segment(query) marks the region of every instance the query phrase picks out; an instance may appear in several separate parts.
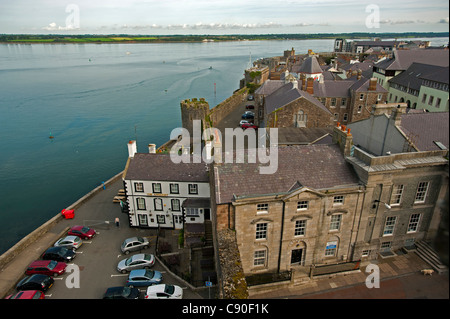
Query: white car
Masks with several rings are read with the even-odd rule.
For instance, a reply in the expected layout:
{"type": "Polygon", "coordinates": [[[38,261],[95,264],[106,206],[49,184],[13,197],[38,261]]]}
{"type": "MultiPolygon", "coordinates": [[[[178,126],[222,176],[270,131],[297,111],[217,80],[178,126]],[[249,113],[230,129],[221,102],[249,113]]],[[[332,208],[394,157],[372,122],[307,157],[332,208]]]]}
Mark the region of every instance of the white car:
{"type": "Polygon", "coordinates": [[[64,247],[69,249],[73,249],[75,250],[79,248],[82,244],[82,240],[77,236],[66,236],[66,237],[59,239],[54,245],[54,247],[64,247]]]}
{"type": "Polygon", "coordinates": [[[253,123],[247,120],[241,120],[239,124],[239,125],[241,128],[243,124],[251,124],[252,126],[253,123]]]}
{"type": "Polygon", "coordinates": [[[183,291],[181,287],[175,285],[165,284],[158,284],[156,285],[150,286],[148,287],[146,292],[145,299],[182,299],[183,295],[183,291]]]}

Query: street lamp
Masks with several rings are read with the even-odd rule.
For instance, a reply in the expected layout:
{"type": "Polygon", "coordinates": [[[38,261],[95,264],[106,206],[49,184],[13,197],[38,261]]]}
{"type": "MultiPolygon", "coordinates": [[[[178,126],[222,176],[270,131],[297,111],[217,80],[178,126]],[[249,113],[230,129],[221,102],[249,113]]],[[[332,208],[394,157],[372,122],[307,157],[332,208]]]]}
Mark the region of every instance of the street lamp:
{"type": "Polygon", "coordinates": [[[379,200],[374,200],[373,205],[372,209],[373,208],[374,210],[377,206],[376,202],[377,203],[381,203],[385,205],[384,206],[388,209],[391,209],[391,206],[388,204],[379,200]]]}

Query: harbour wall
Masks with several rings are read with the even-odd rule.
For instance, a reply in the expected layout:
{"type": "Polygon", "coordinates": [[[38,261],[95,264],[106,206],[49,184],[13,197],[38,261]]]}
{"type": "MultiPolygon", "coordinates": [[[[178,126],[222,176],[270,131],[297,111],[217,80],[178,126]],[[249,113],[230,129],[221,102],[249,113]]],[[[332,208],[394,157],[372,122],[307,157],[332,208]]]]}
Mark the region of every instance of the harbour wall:
{"type": "MultiPolygon", "coordinates": [[[[50,230],[56,224],[63,219],[62,213],[58,213],[58,214],[40,226],[32,232],[23,238],[17,243],[12,247],[0,256],[0,270],[2,269],[18,255],[25,250],[28,246],[50,230]]],[[[66,208],[68,210],[73,209],[75,210],[88,200],[94,196],[103,189],[103,184],[94,189],[66,208]]],[[[105,187],[113,183],[122,177],[123,171],[114,176],[104,183],[105,187]]]]}

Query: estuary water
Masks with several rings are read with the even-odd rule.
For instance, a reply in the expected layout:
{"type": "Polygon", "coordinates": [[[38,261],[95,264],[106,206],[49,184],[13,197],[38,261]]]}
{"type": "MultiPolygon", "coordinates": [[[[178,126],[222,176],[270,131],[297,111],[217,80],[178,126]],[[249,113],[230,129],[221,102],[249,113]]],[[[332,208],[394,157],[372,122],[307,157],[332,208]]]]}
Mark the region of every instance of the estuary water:
{"type": "MultiPolygon", "coordinates": [[[[138,152],[147,152],[147,145],[152,142],[159,146],[168,140],[172,129],[181,126],[180,101],[187,98],[204,97],[212,107],[229,97],[239,86],[239,82],[250,61],[258,58],[282,55],[284,50],[295,48],[297,53],[307,53],[308,48],[317,52],[332,51],[334,40],[288,40],[284,41],[252,41],[204,43],[130,44],[0,44],[0,255],[29,233],[94,188],[124,169],[128,154],[126,143],[131,139],[137,139],[138,152]]],[[[447,39],[431,39],[435,45],[448,43],[447,39]]]]}

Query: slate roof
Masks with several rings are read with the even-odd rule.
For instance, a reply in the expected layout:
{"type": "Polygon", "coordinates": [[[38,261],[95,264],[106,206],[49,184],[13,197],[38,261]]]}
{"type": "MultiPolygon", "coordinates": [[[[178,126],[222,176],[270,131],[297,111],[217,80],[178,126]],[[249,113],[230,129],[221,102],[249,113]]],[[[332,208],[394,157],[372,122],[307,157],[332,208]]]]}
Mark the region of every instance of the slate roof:
{"type": "Polygon", "coordinates": [[[285,81],[283,80],[266,80],[255,92],[255,94],[265,95],[269,95],[284,85],[285,85],[285,81]]]}
{"type": "Polygon", "coordinates": [[[319,64],[316,57],[315,56],[311,56],[307,58],[306,58],[298,70],[298,73],[303,73],[312,74],[321,73],[323,72],[322,69],[319,64]]]}
{"type": "Polygon", "coordinates": [[[424,151],[441,150],[434,142],[439,142],[449,148],[449,112],[428,112],[426,113],[412,113],[402,114],[400,128],[412,141],[420,151],[424,151]]]}
{"type": "Polygon", "coordinates": [[[316,81],[314,83],[314,96],[321,97],[350,97],[350,93],[349,89],[356,81],[343,80],[339,81],[329,80],[325,80],[321,83],[316,81]]]}
{"type": "MultiPolygon", "coordinates": [[[[364,92],[368,91],[369,85],[371,80],[363,77],[361,77],[361,79],[356,81],[350,88],[350,90],[357,92],[364,92]]],[[[380,84],[377,83],[375,92],[388,92],[387,90],[383,88],[380,84]]]]}
{"type": "Polygon", "coordinates": [[[215,167],[215,180],[216,204],[232,202],[235,196],[254,196],[289,192],[303,186],[318,190],[331,188],[339,186],[355,186],[359,184],[359,180],[351,165],[347,163],[337,145],[319,145],[312,145],[282,147],[278,148],[278,168],[275,174],[259,174],[259,166],[265,166],[269,164],[249,163],[242,164],[234,163],[224,164],[215,167]]]}
{"type": "Polygon", "coordinates": [[[438,49],[434,50],[426,49],[419,49],[415,50],[394,50],[394,54],[393,58],[383,60],[375,64],[374,66],[381,69],[388,70],[400,70],[402,71],[408,69],[411,64],[415,62],[420,63],[442,66],[449,66],[449,50],[444,50],[438,49]]]}
{"type": "Polygon", "coordinates": [[[265,114],[269,114],[274,111],[300,98],[304,98],[319,108],[330,114],[332,113],[319,101],[310,94],[295,87],[293,83],[287,83],[271,94],[266,97],[265,104],[265,114]]]}
{"type": "Polygon", "coordinates": [[[125,174],[125,180],[159,181],[199,182],[209,182],[209,179],[206,165],[204,162],[200,163],[193,163],[192,157],[190,163],[174,163],[171,159],[169,154],[136,153],[133,158],[131,158],[125,174]]]}
{"type": "MultiPolygon", "coordinates": [[[[332,136],[333,128],[314,128],[285,127],[281,128],[278,128],[278,145],[303,145],[315,143],[327,143],[323,140],[327,137],[332,136]]],[[[329,143],[329,138],[325,140],[329,143]]]]}
{"type": "Polygon", "coordinates": [[[423,79],[439,82],[446,83],[448,84],[449,78],[449,67],[443,67],[426,64],[417,63],[413,63],[409,68],[400,74],[389,80],[389,82],[398,84],[412,89],[419,90],[422,85],[423,79]]]}

